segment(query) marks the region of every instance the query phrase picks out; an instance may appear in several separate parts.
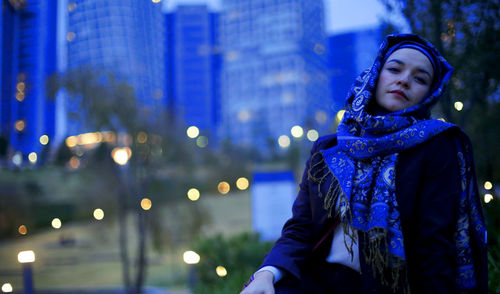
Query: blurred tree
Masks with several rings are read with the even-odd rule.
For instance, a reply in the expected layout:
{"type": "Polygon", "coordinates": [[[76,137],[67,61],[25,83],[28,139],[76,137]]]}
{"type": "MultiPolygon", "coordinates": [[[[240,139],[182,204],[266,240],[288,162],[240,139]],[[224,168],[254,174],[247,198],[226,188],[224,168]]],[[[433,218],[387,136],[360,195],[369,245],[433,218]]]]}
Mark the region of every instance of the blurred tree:
{"type": "MultiPolygon", "coordinates": [[[[86,129],[95,130],[107,130],[115,133],[134,134],[138,132],[138,121],[135,96],[133,88],[124,81],[119,80],[112,73],[100,73],[88,68],[80,68],[66,72],[64,75],[52,75],[47,81],[48,97],[56,97],[55,93],[61,89],[65,90],[73,100],[78,102],[78,108],[69,114],[73,120],[82,122],[86,129]]],[[[119,226],[120,230],[120,253],[123,273],[123,282],[128,292],[141,293],[143,277],[145,269],[144,254],[145,249],[142,245],[146,237],[146,233],[143,222],[143,216],[141,211],[137,209],[139,222],[138,231],[138,241],[140,250],[138,256],[136,282],[134,291],[131,284],[129,254],[126,224],[129,199],[131,194],[128,189],[123,187],[128,182],[124,181],[118,185],[121,193],[117,193],[119,226]]],[[[106,170],[110,168],[109,161],[102,161],[99,165],[106,170]]],[[[110,146],[104,146],[104,152],[110,154],[110,146]]],[[[129,145],[125,138],[121,144],[129,145]]],[[[60,153],[64,158],[64,148],[60,153]]],[[[119,179],[114,181],[120,183],[119,179]]],[[[123,172],[119,169],[118,173],[123,172]]],[[[101,169],[93,169],[98,171],[101,169]]]]}
{"type": "MultiPolygon", "coordinates": [[[[148,222],[161,221],[160,219],[147,218],[146,211],[140,205],[142,196],[147,195],[150,199],[150,185],[158,170],[164,168],[170,156],[162,156],[163,150],[174,152],[175,159],[180,161],[185,169],[193,165],[189,158],[189,148],[179,147],[180,141],[176,140],[161,110],[156,113],[145,116],[140,112],[144,109],[139,106],[132,86],[108,72],[101,72],[88,68],[81,68],[67,72],[63,75],[53,75],[47,81],[49,94],[52,98],[56,92],[63,88],[73,101],[77,103],[77,107],[70,114],[73,120],[81,121],[86,129],[100,131],[104,130],[113,132],[117,137],[115,143],[107,144],[102,144],[94,150],[86,150],[82,157],[86,163],[85,169],[92,172],[82,174],[95,186],[100,186],[101,191],[109,191],[111,195],[115,195],[118,203],[118,214],[120,234],[120,253],[123,267],[123,280],[128,292],[141,293],[145,278],[147,257],[148,222]],[[136,260],[130,263],[127,229],[127,215],[131,210],[136,216],[137,233],[136,260]],[[114,147],[128,147],[133,152],[126,166],[119,166],[111,160],[111,152],[114,147]],[[134,264],[136,269],[134,282],[131,273],[134,264]],[[115,187],[114,193],[108,189],[110,185],[115,187]]],[[[58,155],[58,161],[65,161],[71,154],[64,145],[58,155]]]]}
{"type": "MultiPolygon", "coordinates": [[[[138,294],[144,282],[147,265],[147,241],[151,236],[153,246],[159,250],[168,243],[173,246],[188,242],[200,233],[202,225],[207,224],[208,218],[202,207],[187,200],[186,191],[194,185],[204,190],[216,191],[217,183],[222,179],[234,182],[238,176],[247,176],[249,164],[241,152],[234,150],[229,154],[208,148],[198,148],[193,139],[188,139],[182,126],[173,124],[168,112],[158,109],[145,115],[137,101],[132,87],[110,73],[98,72],[88,68],[80,68],[58,76],[54,75],[47,80],[49,95],[53,95],[62,88],[78,104],[77,111],[71,113],[72,118],[84,123],[84,128],[99,131],[111,131],[118,135],[116,143],[102,144],[92,150],[86,150],[81,158],[85,165],[83,175],[94,187],[100,187],[102,193],[87,193],[102,202],[103,194],[117,197],[120,232],[120,240],[124,285],[138,294]],[[128,252],[126,217],[128,211],[132,211],[136,216],[136,223],[138,230],[136,261],[131,264],[128,252]],[[110,155],[113,147],[124,146],[131,148],[132,154],[126,167],[119,167],[112,160],[110,155]],[[174,207],[166,217],[157,210],[145,211],[139,204],[145,195],[157,206],[161,203],[174,207]],[[133,288],[130,272],[132,264],[137,266],[133,288]],[[183,212],[190,217],[181,217],[183,212]]],[[[61,164],[72,158],[72,150],[63,145],[58,153],[57,159],[61,164]]]]}

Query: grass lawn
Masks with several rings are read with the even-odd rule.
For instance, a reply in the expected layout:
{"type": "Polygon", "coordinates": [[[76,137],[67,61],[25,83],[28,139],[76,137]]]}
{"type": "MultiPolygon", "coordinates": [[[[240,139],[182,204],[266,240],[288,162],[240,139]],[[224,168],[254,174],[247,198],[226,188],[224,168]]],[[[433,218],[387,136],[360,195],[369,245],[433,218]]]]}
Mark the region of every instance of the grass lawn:
{"type": "MultiPolygon", "coordinates": [[[[122,284],[122,275],[119,254],[118,232],[115,220],[105,219],[99,222],[94,220],[87,223],[65,223],[60,230],[50,229],[33,235],[19,236],[13,239],[0,241],[0,285],[9,281],[15,289],[23,288],[20,273],[21,268],[17,260],[17,253],[22,250],[30,249],[36,252],[36,261],[33,266],[35,281],[35,287],[87,287],[116,286],[122,284]],[[62,239],[72,241],[65,246],[61,241],[62,239]]],[[[205,195],[201,197],[197,204],[205,208],[210,217],[210,223],[204,227],[202,234],[208,236],[218,233],[231,234],[251,230],[251,204],[249,191],[243,192],[231,192],[225,196],[215,195],[205,195]]],[[[160,253],[148,249],[147,285],[181,289],[186,287],[187,279],[187,269],[182,260],[182,254],[187,248],[187,244],[178,248],[167,248],[166,252],[160,253]]],[[[134,244],[135,223],[130,219],[129,224],[129,231],[130,247],[134,244]]],[[[131,255],[136,256],[132,247],[131,255]]]]}

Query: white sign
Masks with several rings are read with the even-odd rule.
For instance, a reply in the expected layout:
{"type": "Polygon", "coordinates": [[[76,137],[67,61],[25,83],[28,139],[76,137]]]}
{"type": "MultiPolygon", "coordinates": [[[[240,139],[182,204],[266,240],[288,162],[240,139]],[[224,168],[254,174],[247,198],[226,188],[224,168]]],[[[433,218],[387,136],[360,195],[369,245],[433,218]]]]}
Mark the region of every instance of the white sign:
{"type": "Polygon", "coordinates": [[[297,185],[294,180],[292,171],[286,171],[284,172],[260,172],[254,174],[251,192],[252,202],[252,224],[253,230],[260,233],[262,240],[270,241],[274,241],[281,235],[281,231],[284,224],[292,215],[292,206],[297,194],[297,185]]]}

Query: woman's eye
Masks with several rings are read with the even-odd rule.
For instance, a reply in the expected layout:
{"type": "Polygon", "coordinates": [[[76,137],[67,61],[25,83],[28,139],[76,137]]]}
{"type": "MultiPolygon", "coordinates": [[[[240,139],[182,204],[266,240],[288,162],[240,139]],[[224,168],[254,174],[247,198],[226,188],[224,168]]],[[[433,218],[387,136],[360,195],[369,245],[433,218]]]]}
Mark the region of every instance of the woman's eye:
{"type": "Polygon", "coordinates": [[[400,71],[399,68],[391,67],[386,69],[391,72],[396,73],[400,71]]]}
{"type": "Polygon", "coordinates": [[[415,77],[415,80],[420,84],[427,85],[427,80],[424,78],[419,77],[415,77]]]}

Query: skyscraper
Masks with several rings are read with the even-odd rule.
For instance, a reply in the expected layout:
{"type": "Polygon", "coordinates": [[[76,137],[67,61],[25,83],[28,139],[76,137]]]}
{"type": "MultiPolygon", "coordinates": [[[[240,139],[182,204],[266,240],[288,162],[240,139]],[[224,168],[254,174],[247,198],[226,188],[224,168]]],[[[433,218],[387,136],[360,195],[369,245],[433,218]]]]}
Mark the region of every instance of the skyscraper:
{"type": "Polygon", "coordinates": [[[221,78],[222,91],[220,136],[229,138],[235,143],[250,146],[255,146],[262,151],[277,147],[277,140],[280,135],[289,135],[291,127],[298,125],[305,129],[318,129],[321,133],[328,132],[331,124],[333,104],[330,97],[326,62],[326,38],[324,32],[324,17],[323,0],[224,0],[221,18],[221,43],[224,59],[221,78]]]}
{"type": "Polygon", "coordinates": [[[378,27],[369,28],[346,32],[329,36],[329,74],[331,81],[332,96],[335,104],[342,108],[344,104],[347,93],[355,79],[359,74],[370,66],[375,58],[378,51],[378,47],[382,39],[382,29],[378,27]]]}
{"type": "Polygon", "coordinates": [[[206,5],[180,5],[165,15],[167,64],[167,88],[169,107],[175,117],[177,124],[198,127],[203,133],[216,134],[216,127],[218,120],[220,97],[220,55],[218,41],[218,13],[211,12],[206,5]]]}
{"type": "MultiPolygon", "coordinates": [[[[145,119],[150,118],[159,111],[163,110],[165,106],[164,84],[165,80],[164,59],[164,45],[163,16],[160,4],[149,1],[142,1],[126,0],[122,1],[102,0],[69,0],[67,6],[68,11],[67,20],[67,61],[68,69],[75,69],[81,67],[90,67],[96,70],[113,73],[133,86],[138,100],[139,112],[145,119]]],[[[81,122],[69,121],[68,125],[69,133],[74,134],[82,131],[81,122]]]]}
{"type": "Polygon", "coordinates": [[[46,96],[45,82],[47,77],[56,71],[56,42],[55,42],[57,2],[45,0],[21,1],[9,1],[3,0],[1,15],[1,73],[0,120],[2,136],[7,139],[16,164],[20,164],[28,158],[32,163],[36,163],[40,158],[40,154],[48,139],[52,138],[54,133],[54,98],[46,96]]]}

